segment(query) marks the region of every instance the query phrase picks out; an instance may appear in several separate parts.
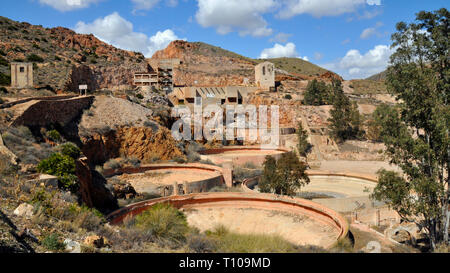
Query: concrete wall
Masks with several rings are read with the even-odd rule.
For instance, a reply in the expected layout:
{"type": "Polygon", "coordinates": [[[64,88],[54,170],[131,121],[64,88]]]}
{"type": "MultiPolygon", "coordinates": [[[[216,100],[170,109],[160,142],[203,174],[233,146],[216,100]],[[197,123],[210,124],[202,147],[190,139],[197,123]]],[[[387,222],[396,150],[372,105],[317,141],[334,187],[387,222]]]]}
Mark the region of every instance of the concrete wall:
{"type": "Polygon", "coordinates": [[[16,118],[12,124],[14,126],[38,126],[42,127],[54,124],[58,124],[65,125],[81,115],[83,110],[89,108],[93,102],[94,98],[92,95],[87,97],[78,97],[69,99],[57,100],[40,100],[28,107],[20,116],[16,118]]]}

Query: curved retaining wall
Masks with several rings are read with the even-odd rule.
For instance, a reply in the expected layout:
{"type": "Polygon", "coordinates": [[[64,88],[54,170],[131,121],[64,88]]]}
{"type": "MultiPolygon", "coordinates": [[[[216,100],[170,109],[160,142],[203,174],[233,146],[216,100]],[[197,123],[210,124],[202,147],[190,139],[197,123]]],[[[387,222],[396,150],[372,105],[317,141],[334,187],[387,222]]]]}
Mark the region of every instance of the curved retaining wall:
{"type": "Polygon", "coordinates": [[[328,225],[337,230],[338,235],[336,241],[347,236],[349,227],[347,222],[342,215],[326,207],[308,200],[297,198],[292,198],[270,194],[240,193],[204,193],[200,194],[193,194],[181,196],[176,196],[154,199],[133,204],[109,214],[107,218],[111,224],[120,224],[127,217],[133,217],[152,207],[153,205],[161,203],[168,203],[179,209],[186,207],[192,208],[196,206],[219,207],[223,206],[240,208],[246,207],[281,211],[292,213],[300,213],[309,216],[315,220],[328,225]]]}
{"type": "MultiPolygon", "coordinates": [[[[330,208],[341,213],[346,213],[353,212],[359,208],[371,209],[378,208],[384,206],[384,203],[379,202],[375,202],[368,197],[370,196],[350,196],[352,197],[334,198],[327,198],[311,199],[315,202],[330,208]]],[[[307,172],[309,176],[328,177],[332,178],[333,177],[354,179],[367,181],[367,183],[377,183],[378,181],[376,177],[371,175],[351,173],[335,173],[323,171],[308,170],[307,172]]],[[[255,185],[257,185],[260,177],[254,177],[243,181],[242,186],[243,191],[249,193],[254,192],[258,192],[253,189],[255,185]]]]}
{"type": "Polygon", "coordinates": [[[197,170],[217,173],[217,176],[208,179],[181,184],[177,184],[178,189],[174,189],[174,185],[168,185],[164,187],[163,192],[161,192],[162,196],[168,196],[177,193],[181,193],[185,194],[205,192],[215,187],[230,183],[229,179],[232,179],[231,173],[227,175],[227,170],[216,166],[194,163],[196,164],[185,164],[181,165],[173,164],[158,164],[146,165],[135,168],[131,167],[123,168],[115,170],[106,170],[103,175],[107,178],[118,175],[143,173],[148,171],[163,170],[197,170]]]}

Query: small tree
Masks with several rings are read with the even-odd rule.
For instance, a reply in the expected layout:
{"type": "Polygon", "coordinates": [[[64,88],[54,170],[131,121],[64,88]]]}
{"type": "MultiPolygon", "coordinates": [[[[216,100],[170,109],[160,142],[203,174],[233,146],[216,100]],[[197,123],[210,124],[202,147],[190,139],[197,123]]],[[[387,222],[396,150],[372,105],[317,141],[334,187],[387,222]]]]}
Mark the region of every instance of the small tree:
{"type": "Polygon", "coordinates": [[[265,192],[267,193],[272,191],[272,185],[277,184],[278,184],[276,171],[277,167],[276,164],[276,160],[274,157],[270,156],[266,156],[263,165],[264,167],[262,177],[260,182],[258,186],[261,192],[265,192]]]}
{"type": "Polygon", "coordinates": [[[299,122],[297,131],[297,135],[298,141],[297,148],[299,155],[303,157],[307,157],[307,156],[310,151],[312,146],[311,145],[308,141],[308,134],[306,130],[304,130],[301,122],[299,122]]]}
{"type": "Polygon", "coordinates": [[[361,117],[356,102],[352,103],[348,97],[344,93],[341,81],[337,80],[333,80],[331,87],[333,93],[332,97],[333,107],[330,112],[331,118],[327,120],[330,122],[330,134],[332,138],[339,142],[342,142],[348,139],[353,138],[360,136],[361,132],[360,128],[361,126],[361,117]]]}
{"type": "Polygon", "coordinates": [[[263,176],[259,187],[261,192],[270,192],[282,195],[294,196],[300,188],[309,183],[309,178],[306,173],[306,165],[302,162],[300,162],[297,156],[293,151],[282,155],[280,159],[277,162],[271,155],[265,158],[263,176]]]}
{"type": "Polygon", "coordinates": [[[312,105],[316,106],[325,105],[329,103],[329,94],[328,89],[325,83],[321,81],[318,81],[315,79],[308,83],[308,84],[304,97],[304,104],[307,105],[312,105]]]}

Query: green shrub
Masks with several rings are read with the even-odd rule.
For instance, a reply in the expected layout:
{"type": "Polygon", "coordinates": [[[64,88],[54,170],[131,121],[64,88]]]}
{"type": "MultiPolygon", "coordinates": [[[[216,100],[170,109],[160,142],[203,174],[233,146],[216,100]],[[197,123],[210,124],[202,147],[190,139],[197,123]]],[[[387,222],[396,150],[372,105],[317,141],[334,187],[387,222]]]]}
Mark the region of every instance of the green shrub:
{"type": "Polygon", "coordinates": [[[9,63],[5,58],[1,57],[0,58],[0,65],[3,66],[8,66],[9,64],[9,63]]]}
{"type": "Polygon", "coordinates": [[[8,86],[11,85],[11,78],[10,76],[0,72],[0,85],[4,85],[8,86]]]}
{"type": "Polygon", "coordinates": [[[177,157],[173,159],[173,161],[179,164],[183,164],[186,163],[186,159],[185,159],[182,157],[177,157]]]}
{"type": "Polygon", "coordinates": [[[210,253],[214,252],[217,248],[215,239],[209,238],[203,235],[192,235],[188,237],[188,245],[190,249],[197,253],[210,253]]]}
{"type": "Polygon", "coordinates": [[[27,61],[32,62],[37,62],[41,63],[44,62],[44,59],[41,57],[33,53],[33,54],[28,55],[27,57],[27,61]]]}
{"type": "Polygon", "coordinates": [[[187,222],[186,217],[182,212],[168,204],[157,204],[150,209],[142,213],[135,217],[135,222],[134,224],[136,228],[147,231],[153,236],[158,239],[165,239],[176,242],[180,242],[185,240],[185,237],[189,229],[187,222]]]}
{"type": "Polygon", "coordinates": [[[51,140],[56,142],[60,142],[61,141],[61,137],[60,133],[56,130],[51,130],[47,132],[47,137],[51,140]]]}
{"type": "Polygon", "coordinates": [[[65,249],[65,245],[60,239],[58,235],[54,233],[53,233],[44,237],[44,238],[41,243],[47,250],[56,251],[60,251],[65,249]]]}
{"type": "Polygon", "coordinates": [[[287,96],[286,94],[284,98],[288,100],[291,100],[292,98],[293,97],[289,94],[287,94],[287,96]]]}
{"type": "Polygon", "coordinates": [[[8,92],[8,90],[4,87],[0,87],[0,93],[7,94],[8,92]]]}
{"type": "Polygon", "coordinates": [[[137,94],[136,96],[138,99],[142,99],[145,97],[141,94],[137,94]]]}
{"type": "Polygon", "coordinates": [[[81,151],[75,144],[71,143],[66,143],[60,146],[61,152],[64,155],[69,156],[75,159],[77,159],[80,157],[81,153],[81,151]]]}
{"type": "Polygon", "coordinates": [[[37,169],[39,172],[57,176],[61,187],[67,190],[74,192],[78,189],[78,180],[75,174],[75,162],[74,158],[64,154],[60,153],[54,153],[48,158],[43,160],[38,164],[37,169]]]}

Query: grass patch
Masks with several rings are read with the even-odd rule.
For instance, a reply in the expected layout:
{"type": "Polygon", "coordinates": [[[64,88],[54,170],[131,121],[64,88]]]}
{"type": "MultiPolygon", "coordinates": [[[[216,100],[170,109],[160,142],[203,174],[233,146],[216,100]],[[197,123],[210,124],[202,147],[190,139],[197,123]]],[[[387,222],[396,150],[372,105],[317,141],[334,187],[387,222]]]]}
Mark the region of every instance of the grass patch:
{"type": "Polygon", "coordinates": [[[134,218],[134,225],[136,228],[146,232],[157,239],[171,241],[177,243],[185,241],[189,228],[187,223],[186,216],[182,212],[168,204],[158,204],[140,214],[134,218]]]}
{"type": "Polygon", "coordinates": [[[387,94],[387,88],[384,82],[383,81],[363,80],[352,80],[351,82],[351,86],[352,86],[354,90],[354,94],[362,95],[371,94],[387,94]]]}
{"type": "Polygon", "coordinates": [[[276,235],[239,234],[230,232],[226,227],[219,225],[212,231],[206,232],[207,236],[215,240],[217,252],[222,253],[279,253],[298,252],[299,248],[293,244],[276,235]]]}

